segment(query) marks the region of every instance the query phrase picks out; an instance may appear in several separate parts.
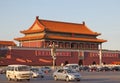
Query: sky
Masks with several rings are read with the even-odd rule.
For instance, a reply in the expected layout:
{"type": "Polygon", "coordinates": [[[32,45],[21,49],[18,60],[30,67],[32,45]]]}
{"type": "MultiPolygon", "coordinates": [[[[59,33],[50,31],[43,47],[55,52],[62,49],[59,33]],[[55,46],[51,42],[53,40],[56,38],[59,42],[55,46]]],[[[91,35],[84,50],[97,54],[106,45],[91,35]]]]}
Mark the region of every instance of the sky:
{"type": "Polygon", "coordinates": [[[120,50],[120,37],[119,39],[120,33],[120,0],[0,0],[0,40],[11,41],[15,41],[13,42],[17,43],[14,39],[14,38],[23,37],[24,35],[19,32],[27,29],[32,25],[35,20],[36,16],[39,16],[39,19],[53,20],[57,21],[70,22],[75,23],[79,23],[81,24],[84,20],[87,27],[88,27],[95,32],[101,33],[101,35],[96,38],[98,38],[107,40],[107,42],[103,43],[102,46],[103,49],[116,50],[120,50]]]}

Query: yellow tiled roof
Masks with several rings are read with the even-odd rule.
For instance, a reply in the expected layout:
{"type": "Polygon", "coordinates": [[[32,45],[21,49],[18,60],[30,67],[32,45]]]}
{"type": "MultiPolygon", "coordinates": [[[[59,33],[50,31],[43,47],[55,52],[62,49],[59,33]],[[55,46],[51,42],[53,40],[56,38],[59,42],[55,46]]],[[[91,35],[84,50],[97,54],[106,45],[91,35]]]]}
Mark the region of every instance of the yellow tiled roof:
{"type": "Polygon", "coordinates": [[[66,37],[53,35],[49,35],[45,37],[48,37],[46,38],[53,39],[66,40],[71,40],[78,41],[82,41],[93,42],[97,42],[101,43],[102,42],[106,42],[106,40],[101,39],[99,39],[95,38],[97,39],[87,38],[81,38],[77,37],[79,38],[73,37],[66,37]]]}
{"type": "Polygon", "coordinates": [[[45,20],[36,18],[35,23],[28,29],[20,32],[23,33],[29,33],[40,32],[44,30],[54,32],[70,33],[80,34],[95,35],[100,35],[100,33],[94,32],[88,28],[85,24],[85,22],[82,23],[84,24],[73,23],[63,22],[57,21],[45,20]],[[36,22],[40,27],[43,26],[44,26],[44,29],[40,30],[42,29],[34,30],[31,29],[33,25],[35,25],[36,22]]]}
{"type": "Polygon", "coordinates": [[[44,25],[47,31],[58,32],[69,33],[82,34],[95,35],[99,35],[99,33],[95,32],[94,32],[87,27],[84,23],[82,24],[73,23],[61,22],[57,21],[43,20],[39,20],[40,23],[44,25]]]}
{"type": "Polygon", "coordinates": [[[19,38],[15,38],[15,40],[19,41],[23,41],[32,40],[45,38],[54,39],[68,40],[83,41],[98,42],[106,42],[106,40],[95,38],[91,39],[93,38],[81,38],[73,37],[57,36],[56,34],[52,35],[44,36],[46,35],[37,35],[39,36],[35,35],[37,36],[30,35],[32,36],[25,36],[27,35],[25,34],[31,34],[44,32],[45,31],[47,35],[47,32],[46,31],[50,32],[54,32],[67,33],[85,35],[92,35],[96,37],[97,36],[101,34],[96,32],[95,32],[89,29],[85,24],[85,22],[83,22],[83,24],[74,23],[62,22],[58,21],[54,21],[48,20],[38,19],[38,17],[36,17],[36,19],[32,26],[28,29],[20,32],[22,33],[26,35],[24,36],[24,37],[19,38]]]}
{"type": "Polygon", "coordinates": [[[4,41],[0,40],[0,45],[12,46],[16,46],[16,44],[12,41],[4,41]]]}

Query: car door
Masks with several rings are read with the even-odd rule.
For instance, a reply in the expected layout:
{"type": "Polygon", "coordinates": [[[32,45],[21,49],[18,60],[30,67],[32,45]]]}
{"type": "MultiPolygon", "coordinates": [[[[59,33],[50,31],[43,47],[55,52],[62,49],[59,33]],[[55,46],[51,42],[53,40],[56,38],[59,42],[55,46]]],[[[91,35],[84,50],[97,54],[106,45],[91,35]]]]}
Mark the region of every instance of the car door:
{"type": "Polygon", "coordinates": [[[64,69],[61,73],[61,79],[65,80],[67,75],[66,69],[65,71],[64,69]]]}
{"type": "Polygon", "coordinates": [[[9,73],[10,78],[12,78],[13,80],[14,76],[14,67],[11,67],[9,73]]]}
{"type": "Polygon", "coordinates": [[[57,74],[57,78],[60,79],[62,79],[63,74],[62,76],[63,73],[63,69],[59,69],[61,70],[58,70],[57,74]]]}

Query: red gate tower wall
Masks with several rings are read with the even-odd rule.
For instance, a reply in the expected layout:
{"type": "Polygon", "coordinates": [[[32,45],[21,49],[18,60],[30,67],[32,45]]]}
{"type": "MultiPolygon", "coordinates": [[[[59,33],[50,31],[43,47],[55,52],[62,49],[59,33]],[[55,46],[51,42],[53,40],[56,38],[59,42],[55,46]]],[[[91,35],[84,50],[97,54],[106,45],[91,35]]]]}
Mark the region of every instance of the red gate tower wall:
{"type": "MultiPolygon", "coordinates": [[[[77,63],[81,60],[83,63],[87,64],[90,62],[87,63],[87,60],[83,60],[86,58],[81,58],[79,55],[78,50],[94,50],[98,51],[99,49],[99,45],[107,41],[102,39],[97,38],[97,37],[102,34],[93,31],[89,28],[86,26],[85,22],[81,23],[76,23],[64,22],[48,20],[41,19],[37,16],[33,24],[26,30],[21,31],[19,32],[25,35],[22,37],[14,38],[15,40],[19,42],[19,47],[24,49],[24,50],[16,48],[13,52],[11,56],[15,58],[15,61],[20,62],[21,60],[21,62],[33,65],[37,65],[42,64],[40,65],[44,65],[46,64],[51,65],[51,62],[50,62],[52,59],[50,54],[50,50],[48,51],[47,49],[52,49],[49,47],[53,42],[59,47],[55,48],[60,51],[57,51],[58,53],[55,55],[57,56],[56,63],[58,65],[62,64],[60,63],[62,62],[77,63]],[[35,50],[33,48],[46,49],[45,52],[44,50],[40,52],[41,51],[35,50]],[[47,63],[43,63],[41,64],[41,62],[45,62],[47,63]],[[32,49],[33,50],[29,50],[31,47],[32,49]],[[28,50],[27,50],[23,48],[27,48],[28,50]],[[66,50],[71,50],[67,52],[66,50]],[[75,51],[72,50],[77,50],[77,52],[75,51]],[[60,50],[59,49],[62,49],[60,50]],[[66,51],[63,51],[64,50],[66,51]]],[[[97,59],[94,60],[97,62],[97,59]]],[[[88,58],[90,58],[89,56],[88,58]]]]}

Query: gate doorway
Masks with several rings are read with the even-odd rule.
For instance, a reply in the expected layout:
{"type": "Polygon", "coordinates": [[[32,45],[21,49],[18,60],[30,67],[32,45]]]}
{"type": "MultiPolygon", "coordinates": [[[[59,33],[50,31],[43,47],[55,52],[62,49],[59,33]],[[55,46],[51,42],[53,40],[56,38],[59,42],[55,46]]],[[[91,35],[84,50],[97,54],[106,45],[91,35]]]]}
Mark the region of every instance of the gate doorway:
{"type": "Polygon", "coordinates": [[[80,59],[78,63],[79,65],[83,65],[83,60],[80,59]]]}
{"type": "Polygon", "coordinates": [[[65,63],[65,65],[69,63],[68,61],[65,61],[64,65],[65,63]]]}

